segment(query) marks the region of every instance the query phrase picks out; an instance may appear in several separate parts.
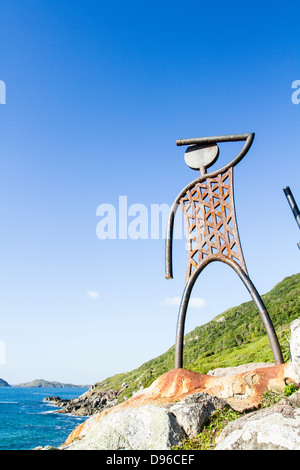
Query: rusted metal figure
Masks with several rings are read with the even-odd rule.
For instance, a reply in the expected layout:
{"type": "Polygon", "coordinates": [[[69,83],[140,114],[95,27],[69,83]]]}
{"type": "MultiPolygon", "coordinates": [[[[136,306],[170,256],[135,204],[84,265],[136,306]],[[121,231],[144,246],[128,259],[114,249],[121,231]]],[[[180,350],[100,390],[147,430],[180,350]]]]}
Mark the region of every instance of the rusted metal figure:
{"type": "Polygon", "coordinates": [[[188,252],[186,280],[178,317],[175,348],[175,368],[183,368],[183,345],[185,318],[192,289],[199,275],[208,264],[214,261],[220,261],[230,266],[238,275],[248,290],[257,308],[268,336],[276,365],[284,362],[277,336],[266,308],[259,294],[249,277],[241,247],[236,219],[233,192],[233,167],[242,160],[251,146],[254,138],[254,134],[245,134],[178,140],[177,145],[187,145],[188,147],[185,153],[185,160],[189,167],[196,170],[200,170],[200,176],[189,184],[179,193],[172,206],[168,221],[166,243],[166,279],[173,279],[172,260],[172,244],[174,220],[177,209],[180,205],[183,211],[187,234],[188,252]],[[219,155],[218,142],[246,141],[243,148],[234,159],[218,170],[207,173],[207,169],[215,163],[219,155]]]}

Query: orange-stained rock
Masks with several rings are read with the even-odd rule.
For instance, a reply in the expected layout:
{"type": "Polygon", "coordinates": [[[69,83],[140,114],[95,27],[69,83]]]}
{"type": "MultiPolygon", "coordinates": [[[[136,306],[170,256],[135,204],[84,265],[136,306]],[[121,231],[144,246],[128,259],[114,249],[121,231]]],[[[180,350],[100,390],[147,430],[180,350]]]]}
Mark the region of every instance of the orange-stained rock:
{"type": "Polygon", "coordinates": [[[199,373],[184,369],[174,369],[164,374],[154,381],[150,387],[145,391],[148,396],[155,395],[168,399],[172,399],[174,397],[182,397],[191,393],[191,391],[201,388],[202,389],[206,388],[212,378],[214,380],[217,378],[199,373]]]}
{"type": "Polygon", "coordinates": [[[218,377],[203,374],[184,369],[174,369],[164,374],[155,380],[150,387],[140,392],[126,401],[93,416],[77,427],[69,436],[63,446],[70,444],[74,439],[83,437],[88,431],[94,423],[99,421],[103,417],[110,413],[115,413],[121,410],[140,406],[148,404],[159,405],[175,401],[178,401],[191,394],[199,392],[204,392],[210,395],[225,399],[232,408],[241,412],[257,408],[260,406],[264,394],[268,389],[269,382],[275,379],[289,383],[293,382],[291,371],[290,364],[284,364],[280,365],[272,365],[268,367],[259,368],[241,373],[235,376],[218,377]]]}

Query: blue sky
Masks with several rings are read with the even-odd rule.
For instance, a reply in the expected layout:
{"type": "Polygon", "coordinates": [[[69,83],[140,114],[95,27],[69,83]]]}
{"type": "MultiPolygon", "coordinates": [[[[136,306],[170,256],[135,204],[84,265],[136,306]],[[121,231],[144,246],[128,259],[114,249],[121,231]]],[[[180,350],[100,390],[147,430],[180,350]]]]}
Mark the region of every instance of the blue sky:
{"type": "MultiPolygon", "coordinates": [[[[1,320],[0,338],[6,349],[6,364],[0,364],[0,375],[11,384],[41,378],[77,383],[93,383],[114,374],[132,369],[167,350],[174,342],[178,307],[173,299],[182,295],[186,265],[185,240],[176,240],[174,248],[174,280],[164,279],[164,239],[99,240],[95,231],[98,223],[97,208],[105,203],[118,207],[119,196],[127,196],[128,206],[139,203],[150,209],[151,204],[171,204],[181,188],[197,175],[184,164],[184,148],[176,147],[176,139],[253,132],[257,135],[248,155],[235,169],[235,199],[241,241],[250,276],[262,295],[285,277],[299,271],[299,231],[281,188],[289,185],[300,205],[299,176],[300,106],[292,103],[292,83],[300,78],[299,4],[284,2],[252,2],[251,7],[240,2],[151,1],[107,2],[87,0],[3,0],[1,4],[0,35],[0,79],[6,83],[6,105],[0,105],[1,165],[0,169],[1,239],[1,320]]],[[[203,323],[230,307],[249,300],[248,292],[227,266],[215,262],[203,272],[193,291],[196,306],[190,308],[187,315],[186,332],[203,323]]],[[[237,145],[224,144],[224,161],[236,155],[237,145]]]]}

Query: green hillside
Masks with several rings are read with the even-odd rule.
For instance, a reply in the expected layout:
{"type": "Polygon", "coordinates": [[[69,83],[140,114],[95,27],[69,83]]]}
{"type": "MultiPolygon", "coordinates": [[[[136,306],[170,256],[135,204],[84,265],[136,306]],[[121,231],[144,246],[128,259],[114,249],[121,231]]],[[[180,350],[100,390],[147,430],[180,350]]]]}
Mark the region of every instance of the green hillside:
{"type": "MultiPolygon", "coordinates": [[[[206,373],[210,370],[220,367],[230,367],[252,362],[273,362],[273,355],[262,322],[253,302],[249,301],[238,306],[231,308],[204,325],[197,327],[185,336],[184,355],[184,368],[198,372],[206,373]]],[[[268,293],[262,296],[273,323],[281,345],[285,361],[289,361],[289,352],[288,343],[290,332],[290,323],[300,316],[300,273],[286,278],[278,284],[268,293]]],[[[96,385],[104,389],[111,387],[118,390],[125,381],[129,386],[120,396],[121,402],[125,395],[128,399],[133,392],[141,387],[148,387],[157,377],[174,368],[174,346],[163,354],[145,363],[133,371],[116,375],[96,385]]]]}

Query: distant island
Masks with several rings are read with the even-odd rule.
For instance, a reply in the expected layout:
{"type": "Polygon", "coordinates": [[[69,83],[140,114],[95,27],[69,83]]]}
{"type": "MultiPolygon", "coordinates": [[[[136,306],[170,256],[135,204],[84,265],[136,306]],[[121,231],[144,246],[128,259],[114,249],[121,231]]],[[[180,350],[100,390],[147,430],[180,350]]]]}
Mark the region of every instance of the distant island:
{"type": "Polygon", "coordinates": [[[1,378],[0,379],[0,387],[10,387],[10,386],[6,381],[1,378]]]}
{"type": "Polygon", "coordinates": [[[41,388],[79,388],[81,387],[88,388],[91,386],[89,385],[76,385],[67,383],[63,383],[54,381],[49,381],[42,379],[37,379],[30,382],[14,385],[14,387],[18,387],[25,388],[23,387],[41,388]]]}

